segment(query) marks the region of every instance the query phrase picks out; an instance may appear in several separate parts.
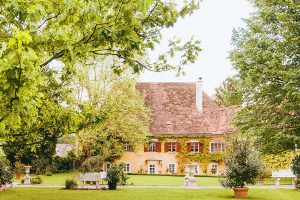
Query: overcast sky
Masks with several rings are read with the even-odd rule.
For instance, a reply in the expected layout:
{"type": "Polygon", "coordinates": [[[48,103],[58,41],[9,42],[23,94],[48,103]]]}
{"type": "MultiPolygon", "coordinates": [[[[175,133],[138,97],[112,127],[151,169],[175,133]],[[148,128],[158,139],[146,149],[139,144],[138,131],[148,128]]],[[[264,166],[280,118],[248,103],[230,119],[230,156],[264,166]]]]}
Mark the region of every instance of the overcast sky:
{"type": "Polygon", "coordinates": [[[154,53],[150,53],[149,57],[152,58],[156,56],[161,50],[166,50],[167,41],[175,35],[183,40],[187,40],[192,36],[201,41],[201,47],[203,50],[200,54],[196,63],[185,68],[186,76],[176,77],[174,72],[155,73],[147,71],[142,74],[140,79],[144,82],[194,82],[199,77],[203,77],[204,85],[204,91],[210,95],[214,94],[214,88],[218,87],[225,78],[235,73],[228,58],[228,52],[231,48],[231,38],[233,28],[244,26],[243,18],[248,18],[253,9],[250,3],[246,0],[203,0],[199,8],[193,15],[182,20],[172,28],[163,32],[163,41],[156,49],[154,53]]]}

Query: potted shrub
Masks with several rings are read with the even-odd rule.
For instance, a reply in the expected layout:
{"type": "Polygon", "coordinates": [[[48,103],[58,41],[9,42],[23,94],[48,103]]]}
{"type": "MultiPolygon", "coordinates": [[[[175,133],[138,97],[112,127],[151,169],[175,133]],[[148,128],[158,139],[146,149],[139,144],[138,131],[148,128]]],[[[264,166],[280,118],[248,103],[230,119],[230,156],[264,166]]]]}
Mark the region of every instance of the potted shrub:
{"type": "Polygon", "coordinates": [[[294,159],[292,161],[292,165],[291,169],[295,175],[297,179],[297,181],[295,185],[296,189],[300,189],[300,155],[296,155],[294,159]]]}
{"type": "Polygon", "coordinates": [[[22,174],[23,174],[24,169],[25,165],[18,161],[14,164],[14,170],[16,177],[16,179],[20,179],[22,174]]]}
{"type": "Polygon", "coordinates": [[[109,190],[116,190],[117,186],[117,183],[121,180],[123,173],[124,175],[123,169],[124,171],[124,164],[122,163],[120,164],[112,164],[110,168],[108,169],[107,174],[107,178],[108,186],[109,190]]]}
{"type": "Polygon", "coordinates": [[[230,144],[227,144],[227,153],[225,157],[225,169],[226,173],[224,177],[220,178],[220,182],[223,187],[228,188],[233,188],[234,192],[236,198],[244,198],[248,196],[248,192],[249,188],[244,186],[247,184],[254,184],[257,177],[258,177],[261,166],[262,165],[258,158],[257,153],[251,147],[250,143],[246,140],[236,140],[230,144]]]}

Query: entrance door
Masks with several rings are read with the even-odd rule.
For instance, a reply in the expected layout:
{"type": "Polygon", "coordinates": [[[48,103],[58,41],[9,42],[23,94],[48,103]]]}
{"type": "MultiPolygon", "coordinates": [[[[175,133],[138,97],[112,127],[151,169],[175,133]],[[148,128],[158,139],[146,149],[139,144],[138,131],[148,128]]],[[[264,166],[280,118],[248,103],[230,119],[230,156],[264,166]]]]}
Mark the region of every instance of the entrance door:
{"type": "Polygon", "coordinates": [[[154,164],[149,164],[149,171],[148,169],[149,173],[150,174],[156,174],[156,165],[154,164]]]}

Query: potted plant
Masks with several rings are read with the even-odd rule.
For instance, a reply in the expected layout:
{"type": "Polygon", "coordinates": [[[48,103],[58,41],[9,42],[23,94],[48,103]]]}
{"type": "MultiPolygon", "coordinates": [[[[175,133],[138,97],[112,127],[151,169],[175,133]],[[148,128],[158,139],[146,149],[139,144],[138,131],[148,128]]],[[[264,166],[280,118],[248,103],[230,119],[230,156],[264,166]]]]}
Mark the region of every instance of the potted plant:
{"type": "Polygon", "coordinates": [[[258,156],[247,140],[236,140],[230,144],[227,144],[227,153],[225,157],[225,169],[226,173],[224,177],[219,179],[222,186],[226,188],[233,188],[234,192],[236,198],[244,198],[248,196],[248,192],[249,188],[244,186],[247,184],[254,184],[257,177],[258,177],[261,166],[261,162],[259,161],[258,156]]]}
{"type": "Polygon", "coordinates": [[[116,190],[117,186],[117,184],[121,179],[122,174],[124,174],[123,170],[124,168],[124,164],[122,163],[120,164],[112,164],[110,168],[108,169],[107,174],[107,178],[108,186],[109,190],[116,190]]]}
{"type": "Polygon", "coordinates": [[[16,179],[20,179],[22,174],[23,174],[24,169],[25,165],[18,161],[16,162],[15,162],[14,166],[14,170],[16,177],[16,179]]]}

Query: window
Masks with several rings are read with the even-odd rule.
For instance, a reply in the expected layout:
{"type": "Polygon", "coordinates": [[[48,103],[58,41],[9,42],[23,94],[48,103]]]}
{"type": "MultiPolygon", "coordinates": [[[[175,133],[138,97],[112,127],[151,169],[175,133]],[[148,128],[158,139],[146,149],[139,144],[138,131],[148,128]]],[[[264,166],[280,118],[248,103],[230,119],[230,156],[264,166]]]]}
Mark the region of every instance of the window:
{"type": "Polygon", "coordinates": [[[149,152],[156,152],[156,142],[150,142],[149,145],[149,152]]]}
{"type": "Polygon", "coordinates": [[[169,164],[168,171],[170,173],[175,173],[175,164],[169,164]]]}
{"type": "Polygon", "coordinates": [[[124,146],[124,151],[127,152],[131,152],[132,150],[131,145],[129,143],[125,143],[124,146]]]}
{"type": "Polygon", "coordinates": [[[218,171],[218,165],[216,163],[212,163],[214,164],[211,164],[211,172],[212,174],[216,174],[218,171]]]}
{"type": "Polygon", "coordinates": [[[106,166],[106,170],[108,170],[111,166],[111,164],[109,162],[106,166]]]}
{"type": "Polygon", "coordinates": [[[176,152],[176,143],[175,142],[172,142],[168,143],[168,152],[176,152]]]}
{"type": "Polygon", "coordinates": [[[151,174],[155,174],[156,172],[156,168],[155,164],[150,164],[149,167],[149,173],[151,174]]]}
{"type": "Polygon", "coordinates": [[[199,152],[199,145],[200,147],[199,143],[195,142],[192,142],[191,145],[191,152],[199,152]]]}
{"type": "Polygon", "coordinates": [[[216,142],[211,142],[210,145],[210,152],[214,153],[219,152],[224,152],[224,142],[222,141],[218,141],[216,142]]]}
{"type": "Polygon", "coordinates": [[[125,163],[124,170],[125,173],[129,173],[131,171],[130,168],[130,163],[125,163]]]}

